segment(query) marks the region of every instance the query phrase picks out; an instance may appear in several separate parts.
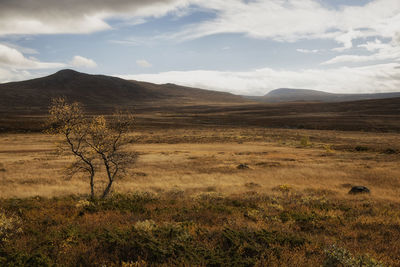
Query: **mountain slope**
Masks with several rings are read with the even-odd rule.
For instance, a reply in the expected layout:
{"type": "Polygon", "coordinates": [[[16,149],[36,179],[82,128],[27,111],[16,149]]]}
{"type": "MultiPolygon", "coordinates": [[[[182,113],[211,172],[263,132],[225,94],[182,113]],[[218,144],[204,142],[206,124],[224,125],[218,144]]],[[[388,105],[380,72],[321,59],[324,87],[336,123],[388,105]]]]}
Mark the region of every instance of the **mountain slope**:
{"type": "Polygon", "coordinates": [[[147,105],[198,103],[208,102],[209,103],[234,103],[243,102],[244,98],[227,93],[210,91],[179,86],[171,84],[159,85],[144,82],[130,81],[114,77],[102,75],[92,75],[81,73],[71,70],[63,70],[49,76],[25,81],[0,84],[0,110],[4,112],[20,111],[21,112],[34,112],[47,110],[48,105],[50,104],[51,98],[64,96],[71,101],[77,101],[81,102],[89,108],[98,110],[119,107],[131,107],[147,105]]]}
{"type": "Polygon", "coordinates": [[[263,96],[257,97],[248,97],[249,99],[261,102],[273,103],[280,102],[343,102],[350,101],[367,100],[400,97],[400,92],[394,93],[386,93],[364,94],[337,94],[314,90],[304,89],[298,89],[282,88],[274,90],[263,96]]]}
{"type": "MultiPolygon", "coordinates": [[[[218,127],[222,126],[295,128],[367,131],[393,131],[400,132],[400,97],[394,98],[339,102],[331,100],[341,98],[338,95],[309,90],[280,89],[269,93],[266,97],[274,97],[281,100],[286,96],[291,96],[280,103],[260,103],[248,101],[241,97],[227,93],[218,92],[180,86],[172,84],[159,85],[150,83],[126,80],[102,75],[90,75],[68,70],[64,70],[49,76],[28,81],[0,84],[0,132],[19,131],[43,131],[51,97],[66,96],[69,100],[82,102],[92,114],[106,114],[112,112],[116,107],[133,108],[137,127],[158,127],[162,128],[191,127],[218,127]],[[330,103],[324,102],[320,99],[329,99],[330,103]]],[[[380,97],[395,96],[395,94],[383,94],[363,95],[363,97],[380,97]]],[[[345,95],[344,99],[348,100],[350,95],[345,95]]]]}

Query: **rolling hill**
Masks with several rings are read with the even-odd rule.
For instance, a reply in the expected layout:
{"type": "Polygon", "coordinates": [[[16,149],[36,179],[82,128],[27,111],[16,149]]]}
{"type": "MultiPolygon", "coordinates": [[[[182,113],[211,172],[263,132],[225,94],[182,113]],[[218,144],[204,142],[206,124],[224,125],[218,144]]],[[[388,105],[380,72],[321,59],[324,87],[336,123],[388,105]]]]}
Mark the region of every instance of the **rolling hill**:
{"type": "Polygon", "coordinates": [[[144,82],[130,81],[114,77],[102,75],[91,75],[78,72],[71,70],[62,70],[49,76],[25,81],[0,84],[0,111],[11,113],[18,113],[33,114],[46,112],[52,98],[62,96],[66,97],[69,101],[77,101],[81,102],[90,110],[102,111],[117,107],[127,107],[150,106],[177,104],[181,105],[188,104],[213,103],[239,103],[245,101],[242,97],[227,93],[199,89],[180,86],[172,84],[158,85],[144,82]]]}
{"type": "Polygon", "coordinates": [[[400,97],[400,92],[392,93],[384,93],[362,94],[338,94],[323,92],[323,91],[304,89],[299,89],[282,88],[274,90],[263,96],[251,96],[246,98],[256,101],[269,103],[286,102],[341,102],[352,101],[365,100],[380,99],[400,97]]]}
{"type": "Polygon", "coordinates": [[[91,75],[69,70],[63,70],[46,77],[25,81],[0,84],[0,132],[15,131],[39,131],[43,130],[51,98],[59,96],[65,96],[71,101],[78,101],[83,103],[91,114],[109,114],[117,107],[133,109],[135,114],[137,127],[159,127],[163,128],[192,127],[256,127],[295,128],[364,131],[400,131],[400,98],[400,94],[344,95],[339,95],[310,90],[279,89],[271,92],[262,98],[270,100],[262,102],[251,101],[241,96],[226,93],[180,86],[173,84],[164,84],[160,85],[144,82],[123,80],[119,78],[101,75],[91,75]],[[359,101],[349,101],[355,98],[359,101]]]}

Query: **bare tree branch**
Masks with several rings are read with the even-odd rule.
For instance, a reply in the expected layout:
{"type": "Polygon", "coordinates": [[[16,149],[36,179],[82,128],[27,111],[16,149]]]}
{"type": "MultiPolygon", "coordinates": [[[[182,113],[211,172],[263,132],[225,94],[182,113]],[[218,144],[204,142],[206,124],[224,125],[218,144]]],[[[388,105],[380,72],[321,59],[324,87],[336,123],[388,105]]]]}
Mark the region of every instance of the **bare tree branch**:
{"type": "Polygon", "coordinates": [[[85,116],[81,104],[76,103],[68,104],[64,98],[58,98],[53,100],[49,110],[50,116],[49,120],[51,127],[49,133],[58,134],[64,136],[66,144],[76,159],[70,172],[87,172],[90,180],[91,198],[95,198],[94,185],[95,175],[98,171],[97,163],[101,163],[105,167],[108,183],[102,194],[102,198],[106,198],[115,179],[125,173],[126,168],[136,160],[138,154],[128,154],[121,149],[130,142],[124,136],[132,128],[134,120],[133,115],[128,112],[117,111],[108,121],[104,116],[96,116],[88,120],[85,116]]]}

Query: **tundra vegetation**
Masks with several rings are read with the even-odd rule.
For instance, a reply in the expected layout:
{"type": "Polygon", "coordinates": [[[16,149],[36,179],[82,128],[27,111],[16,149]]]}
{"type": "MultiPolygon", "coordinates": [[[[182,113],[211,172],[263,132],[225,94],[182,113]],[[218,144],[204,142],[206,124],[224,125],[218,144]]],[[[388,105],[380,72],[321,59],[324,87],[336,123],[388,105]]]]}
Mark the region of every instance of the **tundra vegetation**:
{"type": "MultiPolygon", "coordinates": [[[[348,132],[295,129],[237,128],[216,127],[212,129],[188,127],[177,129],[155,127],[139,128],[125,134],[125,145],[120,151],[140,154],[135,165],[126,165],[125,175],[118,180],[107,198],[91,198],[88,172],[80,172],[72,177],[65,175],[65,166],[69,166],[77,159],[75,154],[56,152],[60,136],[31,133],[21,134],[4,134],[0,136],[0,266],[263,266],[400,266],[400,165],[400,134],[394,133],[348,132]],[[372,191],[368,194],[347,194],[356,185],[366,186],[372,191]],[[238,168],[239,164],[249,168],[238,168]]],[[[95,175],[100,195],[109,182],[103,166],[95,175]]]]}

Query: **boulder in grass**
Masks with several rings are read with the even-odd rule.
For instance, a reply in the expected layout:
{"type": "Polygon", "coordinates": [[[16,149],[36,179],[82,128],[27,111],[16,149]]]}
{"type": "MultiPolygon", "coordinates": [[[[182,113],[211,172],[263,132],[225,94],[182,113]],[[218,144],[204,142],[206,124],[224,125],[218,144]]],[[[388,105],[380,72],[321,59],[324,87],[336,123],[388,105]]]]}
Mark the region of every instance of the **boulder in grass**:
{"type": "Polygon", "coordinates": [[[370,193],[370,191],[367,187],[363,186],[353,186],[349,192],[349,194],[357,194],[370,193]]]}
{"type": "Polygon", "coordinates": [[[249,169],[249,166],[247,164],[243,163],[244,164],[239,164],[237,167],[237,169],[243,169],[241,170],[245,169],[249,169]]]}

